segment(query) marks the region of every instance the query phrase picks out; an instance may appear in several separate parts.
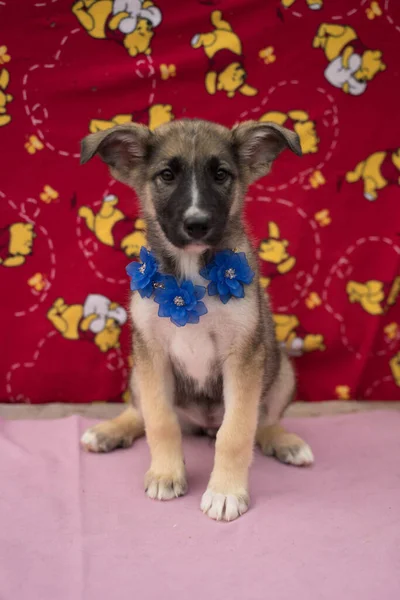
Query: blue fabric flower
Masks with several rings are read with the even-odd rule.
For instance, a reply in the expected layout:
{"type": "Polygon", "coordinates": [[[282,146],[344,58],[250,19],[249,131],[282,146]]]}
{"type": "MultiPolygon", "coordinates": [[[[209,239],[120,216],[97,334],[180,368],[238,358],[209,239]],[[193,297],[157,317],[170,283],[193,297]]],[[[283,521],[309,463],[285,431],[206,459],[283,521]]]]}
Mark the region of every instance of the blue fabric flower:
{"type": "Polygon", "coordinates": [[[127,265],[126,270],[131,279],[130,288],[133,291],[138,291],[142,298],[150,298],[154,290],[153,284],[160,281],[162,276],[158,274],[157,270],[158,266],[153,254],[144,247],[142,247],[140,251],[140,257],[141,263],[133,262],[127,265]]]}
{"type": "Polygon", "coordinates": [[[213,296],[219,294],[221,300],[224,304],[228,302],[231,297],[244,298],[244,284],[249,285],[253,280],[255,274],[251,269],[248,263],[245,253],[241,252],[237,253],[231,250],[224,250],[216,253],[213,260],[205,267],[199,273],[210,282],[208,286],[208,295],[213,296]]]}
{"type": "Polygon", "coordinates": [[[200,317],[208,312],[206,306],[201,300],[205,294],[205,287],[195,285],[190,281],[184,281],[180,286],[174,277],[170,276],[164,276],[162,282],[163,287],[156,288],[154,301],[159,304],[158,316],[170,318],[171,322],[180,327],[184,326],[188,323],[194,324],[199,322],[200,317]]]}

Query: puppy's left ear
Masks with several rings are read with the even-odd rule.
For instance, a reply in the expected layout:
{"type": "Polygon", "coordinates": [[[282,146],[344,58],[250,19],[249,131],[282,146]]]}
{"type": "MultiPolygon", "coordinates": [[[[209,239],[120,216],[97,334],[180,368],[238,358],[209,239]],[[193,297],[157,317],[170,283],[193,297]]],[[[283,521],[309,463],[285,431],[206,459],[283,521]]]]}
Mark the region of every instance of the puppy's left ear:
{"type": "Polygon", "coordinates": [[[85,137],[81,143],[81,156],[80,163],[84,164],[97,154],[109,166],[112,176],[123,182],[131,185],[137,171],[143,163],[149,147],[150,139],[153,135],[148,128],[142,125],[133,123],[131,124],[119,125],[104,131],[96,132],[85,137]]]}
{"type": "Polygon", "coordinates": [[[249,121],[241,123],[232,130],[234,144],[237,149],[241,162],[245,164],[248,171],[250,184],[268,173],[272,163],[276,158],[284,149],[288,148],[300,157],[302,153],[299,136],[293,131],[271,122],[264,122],[249,121]]]}

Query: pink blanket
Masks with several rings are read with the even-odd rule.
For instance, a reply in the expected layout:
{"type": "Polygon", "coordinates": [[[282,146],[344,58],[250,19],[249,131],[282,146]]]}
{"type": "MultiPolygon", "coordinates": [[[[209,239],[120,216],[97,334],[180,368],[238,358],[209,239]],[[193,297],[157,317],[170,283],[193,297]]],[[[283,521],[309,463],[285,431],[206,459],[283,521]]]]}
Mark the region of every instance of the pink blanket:
{"type": "Polygon", "coordinates": [[[199,501],[212,465],[213,445],[204,438],[185,440],[185,454],[189,474],[190,492],[185,498],[165,503],[148,500],[143,493],[142,481],[149,459],[146,443],[141,439],[132,449],[102,456],[81,452],[78,438],[89,422],[77,417],[53,421],[0,422],[0,600],[157,600],[162,599],[189,600],[283,600],[295,598],[299,600],[394,600],[400,598],[400,414],[392,411],[313,419],[296,419],[290,423],[313,447],[317,460],[314,468],[302,470],[283,466],[256,453],[251,479],[252,509],[236,522],[224,524],[211,521],[199,511],[199,501]]]}

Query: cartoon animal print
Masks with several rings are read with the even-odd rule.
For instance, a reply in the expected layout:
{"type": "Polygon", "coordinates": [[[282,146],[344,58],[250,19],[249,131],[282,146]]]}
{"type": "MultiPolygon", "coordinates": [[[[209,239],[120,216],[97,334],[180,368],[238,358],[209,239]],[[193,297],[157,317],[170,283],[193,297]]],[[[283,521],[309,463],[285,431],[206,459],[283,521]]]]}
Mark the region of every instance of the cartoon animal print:
{"type": "Polygon", "coordinates": [[[395,354],[389,362],[393,377],[395,381],[396,385],[400,387],[400,350],[396,355],[395,354]]]}
{"type": "Polygon", "coordinates": [[[134,57],[140,54],[150,55],[151,51],[150,43],[154,35],[154,28],[160,25],[162,18],[161,10],[154,5],[152,1],[148,0],[79,0],[72,6],[72,11],[90,36],[96,39],[111,39],[124,45],[130,56],[134,57]]]}
{"type": "Polygon", "coordinates": [[[400,291],[400,277],[398,275],[390,286],[386,285],[382,282],[377,280],[369,280],[364,283],[353,281],[349,281],[346,286],[346,291],[350,303],[359,303],[366,312],[372,315],[381,315],[385,313],[389,307],[395,304],[400,291]],[[385,297],[387,290],[386,306],[381,305],[385,297]]]}
{"type": "Polygon", "coordinates": [[[264,122],[273,122],[279,125],[291,128],[299,135],[301,147],[303,154],[317,153],[318,149],[319,139],[316,132],[314,121],[310,120],[308,113],[302,110],[292,110],[287,113],[276,111],[271,111],[260,117],[259,121],[264,122]]]}
{"type": "Polygon", "coordinates": [[[205,86],[208,93],[213,95],[218,91],[224,91],[230,99],[238,92],[247,96],[255,96],[259,91],[245,82],[247,76],[246,71],[243,65],[242,48],[241,42],[238,36],[227,21],[223,20],[221,11],[216,10],[211,13],[211,22],[215,29],[212,32],[197,34],[191,39],[191,46],[195,49],[203,47],[205,53],[209,60],[209,66],[205,81],[205,86]]]}
{"type": "Polygon", "coordinates": [[[273,316],[275,327],[275,334],[277,339],[286,349],[291,356],[301,356],[306,353],[318,350],[322,351],[325,350],[324,337],[318,333],[317,335],[306,333],[301,336],[300,328],[300,324],[298,319],[295,315],[273,314],[273,316]]]}
{"type": "Polygon", "coordinates": [[[140,248],[146,244],[145,222],[141,219],[136,219],[136,221],[125,216],[123,212],[116,207],[118,203],[118,198],[114,195],[107,195],[103,200],[100,210],[95,214],[90,207],[84,206],[80,207],[78,213],[80,217],[84,219],[89,230],[93,232],[98,240],[105,245],[110,246],[123,251],[129,257],[134,257],[139,256],[140,248]]]}
{"type": "MultiPolygon", "coordinates": [[[[158,127],[173,120],[174,116],[172,112],[172,106],[169,104],[155,104],[146,111],[146,124],[152,132],[158,127]]],[[[141,122],[141,118],[135,118],[135,114],[118,114],[110,120],[104,120],[94,119],[90,121],[89,127],[90,133],[92,133],[108,129],[116,125],[120,125],[133,122],[141,122]]]]}
{"type": "Polygon", "coordinates": [[[358,38],[357,34],[352,27],[335,24],[322,23],[319,27],[313,42],[313,48],[322,48],[329,63],[324,74],[329,83],[351,95],[360,95],[366,90],[368,82],[374,79],[378,73],[385,70],[387,66],[382,62],[382,51],[368,49],[358,38]]]}
{"type": "Polygon", "coordinates": [[[77,340],[81,339],[93,342],[103,353],[111,349],[120,347],[119,340],[121,328],[127,320],[127,314],[124,308],[100,294],[89,294],[83,305],[79,304],[67,305],[63,298],[58,298],[48,312],[47,317],[55,328],[67,340],[77,340]]]}
{"type": "MultiPolygon", "coordinates": [[[[306,3],[311,10],[320,10],[323,6],[323,0],[305,0],[306,3]]],[[[289,8],[293,6],[295,4],[296,0],[281,0],[281,3],[284,8],[289,8]]]]}
{"type": "Polygon", "coordinates": [[[33,240],[36,236],[32,224],[30,223],[17,222],[0,229],[0,265],[8,267],[15,267],[23,265],[26,261],[26,257],[32,253],[33,240]]]}
{"type": "Polygon", "coordinates": [[[264,288],[268,286],[271,280],[275,275],[288,273],[296,265],[296,259],[289,254],[287,248],[289,244],[288,240],[282,239],[281,240],[279,226],[274,222],[269,222],[268,227],[268,238],[261,241],[258,251],[259,258],[264,261],[270,264],[270,271],[267,275],[261,278],[261,284],[264,288]]]}
{"type": "Polygon", "coordinates": [[[378,196],[378,191],[383,189],[389,185],[400,185],[400,148],[395,150],[379,151],[374,153],[364,160],[358,163],[353,171],[348,172],[345,177],[347,182],[352,183],[362,180],[364,196],[367,200],[372,201],[376,200],[378,196]]]}
{"type": "Polygon", "coordinates": [[[7,88],[9,84],[10,76],[8,70],[4,69],[0,69],[0,126],[7,125],[11,120],[11,116],[7,114],[6,104],[13,100],[13,95],[6,93],[7,88]]]}

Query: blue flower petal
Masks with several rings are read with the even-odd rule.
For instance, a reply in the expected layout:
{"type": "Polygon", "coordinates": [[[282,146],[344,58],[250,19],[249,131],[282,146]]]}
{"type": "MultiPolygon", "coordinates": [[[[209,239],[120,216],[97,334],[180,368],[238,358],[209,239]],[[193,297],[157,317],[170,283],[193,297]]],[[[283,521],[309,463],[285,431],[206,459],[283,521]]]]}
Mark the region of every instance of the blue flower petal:
{"type": "Polygon", "coordinates": [[[204,297],[206,290],[207,289],[203,286],[196,285],[195,287],[194,285],[194,294],[196,298],[198,301],[202,299],[204,297]]]}
{"type": "Polygon", "coordinates": [[[134,261],[133,261],[126,266],[126,270],[127,274],[131,276],[131,275],[136,274],[137,271],[140,265],[140,264],[134,261]]]}
{"type": "Polygon", "coordinates": [[[161,317],[170,317],[171,315],[171,309],[170,305],[166,304],[160,304],[159,307],[158,312],[158,316],[161,317]]]}
{"type": "Polygon", "coordinates": [[[183,299],[186,307],[190,305],[195,299],[194,294],[192,294],[186,289],[182,286],[180,290],[179,289],[179,294],[183,299]]]}
{"type": "Polygon", "coordinates": [[[246,284],[250,284],[253,281],[255,274],[251,269],[249,269],[243,273],[240,274],[240,277],[237,278],[242,282],[246,284]]]}
{"type": "Polygon", "coordinates": [[[243,285],[239,283],[239,287],[230,290],[232,295],[236,297],[237,298],[243,298],[245,294],[244,295],[244,290],[243,285]]]}
{"type": "Polygon", "coordinates": [[[210,279],[209,274],[209,270],[208,266],[206,266],[202,268],[199,273],[204,279],[208,280],[210,279]]]}
{"type": "Polygon", "coordinates": [[[224,295],[229,294],[229,289],[225,281],[225,280],[221,281],[218,281],[217,284],[218,293],[221,295],[224,295]]]}
{"type": "Polygon", "coordinates": [[[188,323],[192,324],[196,324],[199,323],[199,317],[194,311],[188,313],[188,323]]]}
{"type": "MultiPolygon", "coordinates": [[[[148,284],[148,285],[143,288],[136,288],[136,291],[138,291],[141,297],[144,298],[149,298],[152,296],[153,292],[153,287],[151,283],[148,284]]],[[[132,286],[131,284],[131,288],[132,290],[132,286]]]]}
{"type": "Polygon", "coordinates": [[[218,294],[217,284],[215,282],[211,282],[207,288],[209,297],[210,296],[214,296],[218,294]]]}
{"type": "Polygon", "coordinates": [[[174,305],[171,309],[171,321],[176,325],[181,327],[187,324],[188,320],[188,314],[184,307],[177,307],[174,305]]]}
{"type": "Polygon", "coordinates": [[[184,316],[187,312],[185,308],[185,307],[176,306],[174,303],[172,306],[171,304],[171,316],[178,320],[184,317],[184,316]]]}
{"type": "Polygon", "coordinates": [[[240,287],[242,287],[240,282],[236,279],[232,279],[226,278],[225,282],[228,287],[229,287],[230,291],[237,289],[240,287]]]}
{"type": "Polygon", "coordinates": [[[216,253],[215,257],[215,261],[218,266],[221,266],[227,264],[227,262],[231,257],[231,256],[235,254],[233,251],[229,250],[225,250],[217,253],[216,253]]]}
{"type": "Polygon", "coordinates": [[[216,282],[217,281],[219,277],[220,267],[216,266],[214,266],[210,269],[209,274],[209,279],[216,282]]]}
{"type": "Polygon", "coordinates": [[[170,290],[175,289],[173,290],[179,289],[179,288],[178,284],[174,276],[169,275],[162,275],[161,277],[165,287],[165,289],[170,290]]]}
{"type": "Polygon", "coordinates": [[[208,312],[206,305],[202,301],[198,301],[195,307],[191,313],[193,313],[193,312],[199,316],[201,316],[207,314],[208,312]]]}
{"type": "Polygon", "coordinates": [[[155,289],[155,294],[154,301],[159,304],[163,304],[168,302],[170,293],[168,291],[158,288],[155,289]]]}
{"type": "Polygon", "coordinates": [[[181,285],[181,288],[185,290],[188,294],[192,295],[194,292],[194,284],[189,280],[184,280],[181,285]]]}
{"type": "Polygon", "coordinates": [[[147,259],[148,259],[149,253],[147,249],[143,246],[142,246],[139,253],[141,262],[144,263],[146,263],[147,259]]]}
{"type": "Polygon", "coordinates": [[[230,299],[232,297],[231,294],[226,294],[228,295],[220,295],[220,298],[223,303],[226,304],[230,299]]]}

